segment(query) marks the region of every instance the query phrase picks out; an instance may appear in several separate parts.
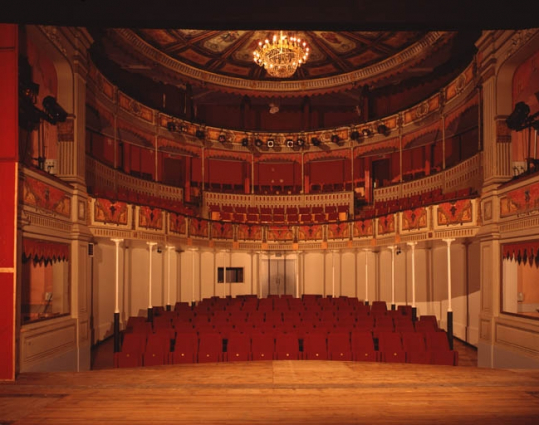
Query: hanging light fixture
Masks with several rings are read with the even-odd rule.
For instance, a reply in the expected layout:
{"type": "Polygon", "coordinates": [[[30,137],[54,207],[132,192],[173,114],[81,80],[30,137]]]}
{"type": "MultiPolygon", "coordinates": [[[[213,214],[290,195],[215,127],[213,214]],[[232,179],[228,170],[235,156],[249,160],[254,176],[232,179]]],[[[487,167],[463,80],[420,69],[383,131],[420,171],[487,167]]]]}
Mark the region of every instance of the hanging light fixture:
{"type": "Polygon", "coordinates": [[[267,39],[264,42],[260,41],[258,47],[253,53],[255,63],[264,68],[270,76],[278,78],[287,78],[292,76],[295,72],[297,68],[307,61],[309,53],[309,48],[304,40],[294,37],[289,37],[281,31],[279,35],[274,34],[271,40],[267,39]]]}

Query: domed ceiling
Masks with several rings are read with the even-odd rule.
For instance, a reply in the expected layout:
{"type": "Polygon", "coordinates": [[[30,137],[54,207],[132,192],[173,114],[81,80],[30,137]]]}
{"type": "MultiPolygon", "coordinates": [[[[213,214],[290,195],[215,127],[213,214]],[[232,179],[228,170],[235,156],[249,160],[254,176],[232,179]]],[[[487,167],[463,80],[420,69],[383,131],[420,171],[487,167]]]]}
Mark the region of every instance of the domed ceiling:
{"type": "Polygon", "coordinates": [[[306,41],[310,49],[309,59],[291,78],[275,79],[253,61],[253,52],[260,42],[277,32],[234,30],[222,31],[187,29],[109,29],[92,34],[108,59],[113,61],[123,69],[171,84],[190,83],[196,86],[251,96],[270,96],[289,97],[331,93],[359,87],[364,85],[377,86],[399,82],[409,78],[429,74],[442,63],[447,63],[456,53],[454,43],[460,37],[458,32],[418,31],[311,31],[284,32],[306,41]]]}
{"type": "MultiPolygon", "coordinates": [[[[204,71],[239,78],[262,80],[270,78],[267,72],[253,62],[253,52],[257,47],[259,42],[271,37],[276,32],[266,31],[217,31],[195,30],[149,29],[133,31],[143,40],[172,58],[204,71]]],[[[363,68],[393,56],[424,37],[426,32],[415,31],[407,32],[352,32],[306,31],[290,32],[284,31],[288,35],[293,35],[307,42],[310,49],[309,58],[306,64],[297,70],[292,79],[298,80],[329,77],[363,68]]]]}

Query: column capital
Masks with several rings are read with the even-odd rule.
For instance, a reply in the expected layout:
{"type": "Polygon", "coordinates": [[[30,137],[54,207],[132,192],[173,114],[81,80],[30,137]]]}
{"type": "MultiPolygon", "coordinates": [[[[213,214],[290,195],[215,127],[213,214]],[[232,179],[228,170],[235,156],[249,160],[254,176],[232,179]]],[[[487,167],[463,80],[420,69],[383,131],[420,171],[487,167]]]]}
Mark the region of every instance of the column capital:
{"type": "Polygon", "coordinates": [[[387,248],[393,252],[397,249],[397,246],[395,245],[391,245],[387,247],[387,248]]]}
{"type": "Polygon", "coordinates": [[[174,246],[170,245],[166,245],[166,247],[164,247],[168,250],[171,250],[177,248],[174,246]]]}
{"type": "Polygon", "coordinates": [[[147,242],[147,245],[151,248],[149,249],[153,248],[153,246],[157,245],[157,242],[147,242]]]}
{"type": "Polygon", "coordinates": [[[112,241],[117,245],[124,241],[124,239],[116,238],[112,238],[111,241],[112,241]]]}
{"type": "Polygon", "coordinates": [[[451,243],[455,241],[455,240],[453,237],[452,239],[450,238],[446,239],[442,239],[445,243],[446,241],[446,243],[449,247],[451,243]]]}
{"type": "Polygon", "coordinates": [[[417,244],[417,242],[413,241],[415,242],[407,242],[407,245],[411,247],[413,250],[417,244]]]}

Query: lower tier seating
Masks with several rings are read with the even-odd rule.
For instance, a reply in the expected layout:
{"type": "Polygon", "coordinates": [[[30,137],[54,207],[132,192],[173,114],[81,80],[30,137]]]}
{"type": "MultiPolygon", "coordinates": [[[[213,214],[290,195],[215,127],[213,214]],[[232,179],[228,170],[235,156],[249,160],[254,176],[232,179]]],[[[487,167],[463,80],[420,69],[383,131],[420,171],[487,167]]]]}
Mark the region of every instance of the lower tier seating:
{"type": "Polygon", "coordinates": [[[396,310],[387,310],[386,302],[375,302],[371,307],[354,298],[326,298],[315,296],[306,296],[302,299],[287,297],[272,297],[260,300],[255,297],[247,296],[236,298],[213,298],[203,300],[193,307],[185,303],[177,303],[173,311],[167,311],[161,307],[155,307],[153,323],[147,322],[144,317],[130,317],[124,332],[121,352],[114,354],[114,367],[130,367],[185,363],[294,359],[301,360],[332,360],[397,362],[454,365],[458,365],[458,353],[450,349],[446,332],[439,329],[435,316],[423,316],[413,322],[409,306],[401,306],[396,310]]]}

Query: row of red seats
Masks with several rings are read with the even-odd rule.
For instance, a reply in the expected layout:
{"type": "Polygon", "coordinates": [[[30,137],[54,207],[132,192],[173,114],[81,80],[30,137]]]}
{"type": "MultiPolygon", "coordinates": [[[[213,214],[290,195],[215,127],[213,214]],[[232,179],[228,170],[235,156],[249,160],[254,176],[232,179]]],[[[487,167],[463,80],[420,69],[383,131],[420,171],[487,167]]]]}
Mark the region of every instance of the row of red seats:
{"type": "Polygon", "coordinates": [[[260,333],[249,335],[237,332],[231,334],[226,338],[215,332],[202,333],[190,332],[179,333],[171,346],[168,338],[155,334],[149,335],[147,342],[144,335],[135,333],[125,335],[121,353],[115,353],[115,367],[123,367],[150,366],[166,364],[264,360],[327,360],[360,361],[403,362],[408,363],[458,365],[458,352],[449,349],[446,332],[437,332],[417,333],[405,332],[401,334],[389,332],[382,333],[374,340],[370,332],[362,331],[336,331],[328,334],[317,332],[307,334],[301,338],[295,333],[280,332],[276,334],[260,333]]]}

